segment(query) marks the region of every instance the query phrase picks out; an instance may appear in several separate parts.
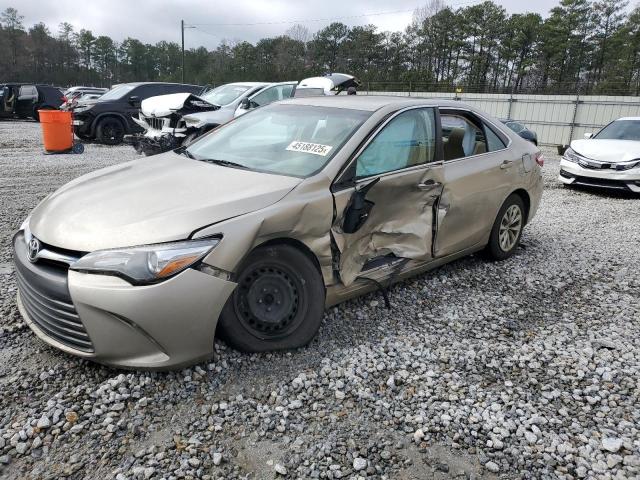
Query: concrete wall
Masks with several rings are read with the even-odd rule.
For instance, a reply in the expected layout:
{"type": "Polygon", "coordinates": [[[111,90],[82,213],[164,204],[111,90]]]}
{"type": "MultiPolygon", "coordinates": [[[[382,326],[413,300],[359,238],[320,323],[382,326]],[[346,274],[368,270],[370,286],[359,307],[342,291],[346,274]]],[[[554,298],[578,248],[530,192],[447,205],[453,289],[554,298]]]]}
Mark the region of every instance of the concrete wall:
{"type": "MultiPolygon", "coordinates": [[[[509,118],[520,121],[537,132],[540,145],[568,145],[571,140],[581,138],[588,132],[595,132],[613,120],[626,116],[640,116],[640,97],[618,96],[537,95],[525,95],[461,93],[456,96],[459,100],[486,112],[495,117],[502,119],[509,118]]],[[[371,95],[387,95],[455,99],[456,95],[451,93],[362,91],[358,94],[371,95]]]]}

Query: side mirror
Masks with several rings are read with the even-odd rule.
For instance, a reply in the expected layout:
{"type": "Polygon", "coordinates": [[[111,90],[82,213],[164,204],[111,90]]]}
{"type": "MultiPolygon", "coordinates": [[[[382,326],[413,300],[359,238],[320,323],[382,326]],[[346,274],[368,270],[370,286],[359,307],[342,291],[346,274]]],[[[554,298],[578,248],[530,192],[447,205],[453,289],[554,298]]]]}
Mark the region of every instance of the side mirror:
{"type": "Polygon", "coordinates": [[[129,102],[132,106],[136,106],[140,105],[141,101],[139,96],[130,96],[128,100],[129,102]]]}
{"type": "Polygon", "coordinates": [[[585,139],[591,139],[593,137],[593,133],[585,133],[584,136],[585,139]]]}
{"type": "Polygon", "coordinates": [[[359,188],[357,186],[352,196],[345,212],[343,223],[343,233],[352,234],[359,230],[366,221],[372,208],[374,203],[366,199],[367,192],[381,179],[378,177],[366,185],[359,188]]]}
{"type": "Polygon", "coordinates": [[[242,99],[239,105],[241,109],[247,110],[251,108],[251,101],[246,97],[242,99]]]}

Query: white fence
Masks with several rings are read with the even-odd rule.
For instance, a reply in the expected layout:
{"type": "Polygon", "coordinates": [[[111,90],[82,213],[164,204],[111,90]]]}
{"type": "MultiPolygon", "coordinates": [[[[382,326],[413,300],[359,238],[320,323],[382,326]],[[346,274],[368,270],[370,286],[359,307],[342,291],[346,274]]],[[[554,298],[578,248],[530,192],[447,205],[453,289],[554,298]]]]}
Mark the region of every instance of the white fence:
{"type": "Polygon", "coordinates": [[[543,95],[462,93],[457,95],[452,93],[363,91],[358,93],[369,95],[388,95],[456,99],[480,109],[499,119],[512,119],[520,121],[537,133],[540,145],[568,145],[571,140],[581,138],[588,132],[595,132],[616,118],[628,116],[640,116],[640,97],[616,96],[543,95]]]}

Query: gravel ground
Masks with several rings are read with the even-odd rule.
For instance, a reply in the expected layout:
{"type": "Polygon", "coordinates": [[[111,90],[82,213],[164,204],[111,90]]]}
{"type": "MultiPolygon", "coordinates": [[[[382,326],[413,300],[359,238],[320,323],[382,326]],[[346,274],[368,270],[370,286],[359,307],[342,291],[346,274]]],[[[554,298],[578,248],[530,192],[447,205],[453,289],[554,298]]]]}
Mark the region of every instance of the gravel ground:
{"type": "Polygon", "coordinates": [[[393,309],[388,311],[376,293],[328,310],[319,334],[309,347],[289,353],[242,355],[218,343],[216,360],[181,371],[168,373],[126,372],[110,369],[62,354],[40,342],[22,322],[14,302],[16,290],[10,251],[11,235],[39,200],[65,182],[88,171],[136,157],[131,148],[88,145],[83,155],[46,156],[41,153],[38,124],[26,122],[1,122],[0,127],[0,478],[160,479],[383,478],[391,479],[498,478],[640,478],[640,277],[637,270],[640,263],[640,199],[593,191],[564,189],[557,184],[558,158],[549,150],[544,171],[547,187],[539,214],[524,233],[523,246],[511,260],[490,264],[475,255],[393,287],[390,294],[393,309]]]}

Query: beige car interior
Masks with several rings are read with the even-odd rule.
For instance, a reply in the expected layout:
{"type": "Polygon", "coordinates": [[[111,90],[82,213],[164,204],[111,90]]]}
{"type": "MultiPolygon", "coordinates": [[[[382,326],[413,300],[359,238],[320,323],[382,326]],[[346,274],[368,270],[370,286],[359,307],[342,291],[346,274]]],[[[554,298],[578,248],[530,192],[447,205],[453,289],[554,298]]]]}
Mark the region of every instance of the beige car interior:
{"type": "Polygon", "coordinates": [[[447,123],[454,123],[457,125],[450,128],[450,132],[448,136],[443,134],[443,142],[444,160],[452,160],[480,154],[487,152],[486,140],[483,132],[465,118],[460,116],[448,115],[442,115],[443,125],[447,123]],[[464,122],[464,127],[457,126],[464,122]]]}

